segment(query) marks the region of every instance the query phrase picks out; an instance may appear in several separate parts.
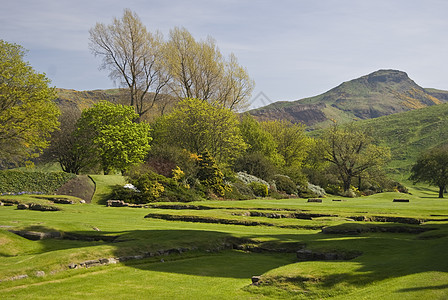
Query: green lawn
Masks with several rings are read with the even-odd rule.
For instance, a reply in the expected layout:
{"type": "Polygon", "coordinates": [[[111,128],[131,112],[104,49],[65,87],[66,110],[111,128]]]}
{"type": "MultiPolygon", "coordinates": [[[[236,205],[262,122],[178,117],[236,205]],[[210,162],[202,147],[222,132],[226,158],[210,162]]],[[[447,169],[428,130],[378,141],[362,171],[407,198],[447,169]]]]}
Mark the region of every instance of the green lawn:
{"type": "MultiPolygon", "coordinates": [[[[188,204],[206,206],[208,210],[180,209],[185,204],[179,203],[178,209],[146,208],[111,208],[96,204],[58,205],[63,211],[47,212],[18,210],[13,206],[0,206],[0,299],[103,299],[107,297],[113,299],[312,299],[446,299],[448,292],[448,261],[445,257],[448,241],[448,199],[437,199],[436,190],[421,187],[411,189],[412,195],[390,193],[351,199],[326,197],[322,203],[307,203],[305,199],[289,199],[285,200],[259,199],[244,201],[206,201],[188,204]],[[346,234],[323,234],[320,229],[307,229],[316,226],[393,226],[427,228],[434,229],[423,233],[389,233],[379,231],[354,235],[346,234]],[[288,252],[275,249],[298,249],[304,245],[311,250],[325,252],[355,251],[363,254],[349,261],[298,261],[293,251],[288,252]],[[67,265],[94,259],[144,254],[170,249],[185,249],[180,253],[130,260],[116,264],[71,270],[67,265]],[[267,226],[250,226],[197,222],[169,221],[143,217],[153,213],[171,215],[226,220],[267,222],[267,226]],[[8,229],[48,232],[57,231],[84,237],[95,237],[97,241],[60,239],[28,240],[8,231],[8,229]],[[352,216],[381,216],[411,218],[426,220],[422,225],[395,224],[379,222],[358,222],[351,220],[352,216]],[[276,218],[249,216],[249,212],[258,212],[284,214],[301,212],[327,214],[332,217],[316,217],[310,220],[287,218],[276,218]],[[259,253],[229,248],[232,242],[254,248],[273,249],[259,253]],[[251,277],[255,275],[262,275],[261,286],[251,286],[251,277]],[[391,202],[395,198],[409,198],[409,203],[391,202]],[[16,280],[10,278],[26,274],[29,278],[16,280]],[[107,242],[104,236],[115,238],[114,242],[107,242]],[[45,271],[45,276],[39,277],[37,271],[45,271]],[[347,200],[336,202],[332,199],[347,200]]],[[[92,176],[97,186],[96,203],[103,199],[112,185],[122,183],[120,176],[92,176]]],[[[47,201],[29,196],[1,196],[25,202],[47,201]]]]}

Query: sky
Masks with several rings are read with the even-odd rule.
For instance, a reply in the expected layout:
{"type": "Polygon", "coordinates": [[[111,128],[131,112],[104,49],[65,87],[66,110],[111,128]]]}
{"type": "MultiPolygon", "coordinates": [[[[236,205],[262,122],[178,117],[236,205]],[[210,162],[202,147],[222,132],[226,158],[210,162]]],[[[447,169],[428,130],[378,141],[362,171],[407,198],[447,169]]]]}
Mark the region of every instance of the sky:
{"type": "Polygon", "coordinates": [[[125,8],[135,11],[150,32],[159,30],[167,37],[171,28],[184,27],[198,40],[213,36],[223,55],[236,54],[240,64],[245,67],[256,85],[251,100],[252,108],[263,106],[276,101],[290,101],[318,95],[342,83],[368,74],[380,69],[396,69],[406,72],[419,86],[448,90],[448,0],[278,0],[272,1],[256,0],[126,0],[0,0],[0,39],[23,46],[28,51],[26,59],[37,72],[45,73],[55,87],[79,90],[109,89],[118,87],[109,79],[107,71],[99,70],[101,60],[89,51],[89,30],[97,23],[111,24],[113,17],[121,17],[125,8]]]}

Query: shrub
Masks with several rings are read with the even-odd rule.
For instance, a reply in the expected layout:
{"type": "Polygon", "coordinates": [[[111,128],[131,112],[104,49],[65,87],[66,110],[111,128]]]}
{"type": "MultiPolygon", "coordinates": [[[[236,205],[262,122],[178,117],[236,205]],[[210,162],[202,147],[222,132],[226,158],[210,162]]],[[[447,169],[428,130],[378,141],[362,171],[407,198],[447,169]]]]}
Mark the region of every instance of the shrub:
{"type": "Polygon", "coordinates": [[[249,153],[244,155],[237,159],[234,165],[234,170],[238,172],[239,171],[243,171],[247,173],[263,179],[267,180],[271,179],[276,172],[276,168],[274,164],[267,158],[263,154],[255,152],[257,153],[249,153]]]}
{"type": "Polygon", "coordinates": [[[255,195],[252,189],[246,184],[238,180],[238,181],[231,183],[231,190],[226,191],[224,197],[224,198],[228,199],[243,200],[247,200],[255,198],[255,195]]]}
{"type": "Polygon", "coordinates": [[[286,193],[291,195],[293,194],[297,194],[297,190],[296,185],[288,176],[278,174],[273,177],[277,191],[286,193]]]}
{"type": "Polygon", "coordinates": [[[314,193],[318,197],[324,197],[326,196],[326,192],[325,191],[322,187],[308,183],[308,189],[314,193]]]}
{"type": "Polygon", "coordinates": [[[190,153],[187,150],[176,147],[163,144],[164,145],[156,145],[151,149],[150,156],[145,165],[153,170],[157,173],[165,176],[166,177],[172,177],[173,175],[172,170],[178,167],[184,172],[186,178],[195,177],[198,169],[197,162],[197,156],[190,153]]]}
{"type": "Polygon", "coordinates": [[[249,185],[255,195],[259,197],[267,197],[268,195],[268,186],[262,183],[253,181],[249,185]]]}
{"type": "Polygon", "coordinates": [[[264,185],[269,186],[269,183],[266,181],[253,175],[248,174],[244,172],[238,172],[236,176],[238,180],[239,180],[246,184],[249,184],[253,182],[258,182],[264,184],[264,185]]]}
{"type": "Polygon", "coordinates": [[[302,170],[302,168],[298,166],[291,166],[289,167],[285,167],[281,170],[281,174],[283,174],[289,177],[295,184],[295,185],[299,185],[306,186],[308,181],[307,177],[302,170]]]}
{"type": "Polygon", "coordinates": [[[152,171],[146,171],[144,174],[137,172],[132,173],[129,181],[137,188],[139,192],[121,187],[121,189],[117,188],[114,192],[113,196],[120,200],[124,200],[130,203],[145,203],[157,201],[188,202],[202,200],[203,194],[199,191],[194,189],[190,189],[175,180],[156,173],[152,171]]]}
{"type": "Polygon", "coordinates": [[[206,151],[200,155],[199,160],[199,169],[197,175],[197,177],[204,186],[208,188],[214,193],[219,196],[224,196],[226,189],[230,189],[224,182],[224,176],[223,174],[216,164],[214,158],[209,155],[208,151],[206,151]]]}
{"type": "Polygon", "coordinates": [[[75,178],[75,174],[60,172],[43,172],[31,171],[9,170],[0,171],[0,194],[5,193],[13,193],[26,192],[31,193],[35,192],[40,193],[53,193],[69,180],[75,178]]]}
{"type": "Polygon", "coordinates": [[[126,188],[120,185],[117,185],[112,188],[111,199],[118,200],[123,200],[124,202],[136,204],[143,204],[148,202],[145,198],[144,200],[144,195],[138,191],[126,188]]]}

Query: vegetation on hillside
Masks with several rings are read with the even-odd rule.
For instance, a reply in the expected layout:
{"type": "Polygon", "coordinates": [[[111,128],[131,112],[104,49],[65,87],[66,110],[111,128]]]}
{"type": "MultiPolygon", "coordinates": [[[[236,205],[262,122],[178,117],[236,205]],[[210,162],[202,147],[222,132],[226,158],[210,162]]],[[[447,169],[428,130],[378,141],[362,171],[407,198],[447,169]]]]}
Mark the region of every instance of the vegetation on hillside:
{"type": "Polygon", "coordinates": [[[389,147],[391,151],[391,161],[387,166],[387,172],[400,181],[406,180],[409,176],[411,167],[416,161],[419,154],[430,148],[441,146],[448,140],[448,104],[442,104],[403,113],[390,115],[375,119],[362,121],[357,123],[360,128],[369,129],[376,140],[389,147]]]}
{"type": "Polygon", "coordinates": [[[302,123],[315,128],[323,128],[331,125],[334,120],[341,124],[354,121],[374,118],[440,104],[447,101],[446,92],[422,88],[409,78],[406,73],[395,70],[380,70],[350,81],[345,82],[323,94],[313,97],[290,102],[284,101],[275,103],[249,112],[261,120],[272,119],[286,119],[294,123],[302,123]]]}

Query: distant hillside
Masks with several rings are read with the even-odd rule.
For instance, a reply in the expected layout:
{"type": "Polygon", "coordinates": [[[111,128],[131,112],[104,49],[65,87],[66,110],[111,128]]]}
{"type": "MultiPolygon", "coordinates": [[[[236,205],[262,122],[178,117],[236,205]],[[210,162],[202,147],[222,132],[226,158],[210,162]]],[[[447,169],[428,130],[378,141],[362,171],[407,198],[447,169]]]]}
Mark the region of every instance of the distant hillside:
{"type": "Polygon", "coordinates": [[[313,128],[323,127],[331,123],[331,119],[342,122],[375,118],[448,102],[448,91],[422,88],[409,78],[407,74],[401,71],[393,70],[380,70],[368,75],[343,83],[323,94],[313,97],[290,102],[285,101],[272,104],[249,112],[260,120],[285,119],[295,123],[301,122],[313,128]]]}
{"type": "MultiPolygon", "coordinates": [[[[70,89],[66,89],[56,88],[56,90],[58,97],[55,101],[61,110],[77,110],[81,111],[92,106],[100,101],[105,100],[113,103],[128,104],[128,97],[126,89],[112,89],[102,90],[82,91],[78,91],[70,89]]],[[[176,99],[168,95],[164,95],[159,99],[161,99],[144,117],[145,119],[150,120],[170,110],[176,102],[176,99]]],[[[150,98],[153,94],[149,94],[150,98]]]]}
{"type": "Polygon", "coordinates": [[[369,129],[374,136],[384,144],[391,148],[392,156],[392,160],[389,166],[389,173],[402,180],[409,176],[410,169],[420,152],[430,148],[448,143],[448,102],[437,106],[433,106],[369,120],[358,122],[359,126],[369,129]]]}
{"type": "Polygon", "coordinates": [[[56,100],[56,102],[60,108],[74,109],[78,109],[81,111],[92,106],[102,100],[110,101],[111,102],[116,103],[120,102],[123,97],[124,90],[120,89],[99,90],[87,91],[78,91],[70,89],[65,89],[57,88],[56,90],[58,97],[56,100]]]}

